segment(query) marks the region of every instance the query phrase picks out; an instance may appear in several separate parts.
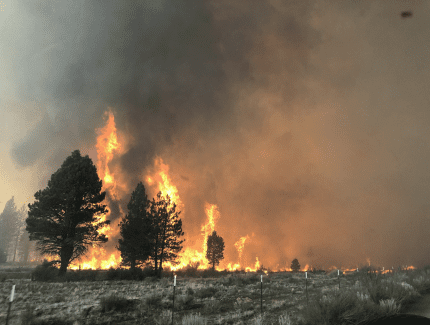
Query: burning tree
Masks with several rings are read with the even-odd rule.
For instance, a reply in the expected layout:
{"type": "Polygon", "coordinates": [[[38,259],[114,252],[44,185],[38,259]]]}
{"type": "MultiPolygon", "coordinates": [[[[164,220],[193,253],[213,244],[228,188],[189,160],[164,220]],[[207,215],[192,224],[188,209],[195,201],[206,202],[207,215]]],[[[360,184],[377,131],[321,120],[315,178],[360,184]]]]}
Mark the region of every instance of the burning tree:
{"type": "Polygon", "coordinates": [[[207,248],[206,257],[209,262],[212,266],[212,270],[215,270],[215,265],[219,265],[220,260],[224,259],[223,253],[224,249],[224,243],[223,238],[217,235],[216,231],[213,231],[211,235],[208,237],[207,244],[207,248]]]}
{"type": "Polygon", "coordinates": [[[150,214],[149,207],[150,201],[148,201],[144,185],[140,181],[132,195],[130,201],[127,206],[129,212],[121,222],[119,225],[120,229],[121,239],[119,239],[117,249],[121,252],[122,264],[126,266],[130,266],[132,270],[143,265],[148,259],[151,253],[151,249],[153,249],[151,239],[151,233],[153,232],[152,221],[150,214]]]}
{"type": "Polygon", "coordinates": [[[172,202],[168,194],[164,199],[161,190],[157,195],[157,200],[153,199],[150,204],[150,213],[152,220],[152,232],[151,239],[153,247],[150,255],[150,259],[153,263],[154,269],[158,276],[161,276],[162,267],[163,261],[168,261],[175,265],[176,263],[177,254],[182,250],[182,243],[186,240],[179,240],[179,237],[183,236],[185,232],[182,232],[182,221],[179,217],[180,211],[176,212],[176,204],[172,202]]]}
{"type": "Polygon", "coordinates": [[[300,271],[300,266],[299,262],[297,258],[296,258],[292,261],[291,266],[291,268],[293,272],[297,272],[300,271]]]}
{"type": "Polygon", "coordinates": [[[108,238],[98,230],[108,225],[111,221],[101,221],[99,215],[107,213],[106,205],[99,204],[105,199],[106,192],[101,192],[102,182],[99,178],[96,167],[88,156],[81,157],[79,150],[75,150],[64,162],[60,168],[52,175],[47,187],[35,193],[35,202],[28,205],[29,209],[28,216],[26,220],[26,229],[30,235],[30,240],[37,240],[37,248],[42,254],[54,257],[59,256],[61,260],[54,260],[53,264],[60,264],[60,275],[65,274],[70,263],[84,254],[87,250],[89,245],[98,245],[107,242],[108,238]]]}

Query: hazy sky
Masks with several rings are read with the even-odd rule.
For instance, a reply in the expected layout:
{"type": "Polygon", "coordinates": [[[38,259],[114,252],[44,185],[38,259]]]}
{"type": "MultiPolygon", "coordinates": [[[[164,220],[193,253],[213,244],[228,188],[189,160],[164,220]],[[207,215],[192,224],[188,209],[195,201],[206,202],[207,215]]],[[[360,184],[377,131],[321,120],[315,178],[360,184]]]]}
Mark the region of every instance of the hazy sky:
{"type": "Polygon", "coordinates": [[[0,4],[0,212],[13,194],[18,206],[46,186],[50,176],[75,148],[95,159],[96,129],[103,126],[103,113],[112,106],[119,132],[128,140],[127,152],[112,162],[112,168],[122,169],[125,187],[131,191],[153,165],[156,155],[170,166],[170,172],[184,204],[184,232],[196,237],[205,221],[204,202],[218,205],[221,216],[216,231],[225,239],[227,256],[234,262],[236,258],[234,244],[241,236],[250,235],[244,258],[251,264],[258,257],[265,266],[289,265],[296,256],[301,263],[325,266],[356,266],[370,261],[378,265],[430,264],[430,206],[429,202],[430,174],[428,163],[430,156],[430,70],[430,1],[384,1],[180,0],[131,1],[2,0],[0,4]],[[403,10],[412,10],[413,17],[401,18],[403,10]]]}

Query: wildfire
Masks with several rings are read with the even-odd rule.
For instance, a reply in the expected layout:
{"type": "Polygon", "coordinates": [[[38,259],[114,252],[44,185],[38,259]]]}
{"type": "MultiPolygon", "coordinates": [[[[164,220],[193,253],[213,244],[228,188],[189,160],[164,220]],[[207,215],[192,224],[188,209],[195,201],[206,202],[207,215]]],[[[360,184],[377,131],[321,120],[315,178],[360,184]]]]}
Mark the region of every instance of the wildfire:
{"type": "MultiPolygon", "coordinates": [[[[96,144],[97,154],[97,169],[99,176],[103,181],[102,191],[109,191],[110,194],[117,199],[118,197],[117,185],[115,179],[115,175],[109,169],[109,164],[112,160],[115,154],[120,154],[122,147],[118,140],[116,127],[113,113],[109,111],[104,114],[107,116],[107,121],[105,126],[97,130],[98,135],[96,144]]],[[[72,269],[78,269],[80,264],[81,269],[107,269],[111,267],[118,267],[121,261],[120,253],[116,250],[109,255],[103,247],[93,247],[89,247],[89,251],[78,264],[79,265],[73,264],[69,267],[72,269]]],[[[109,238],[114,237],[119,231],[118,227],[114,224],[112,228],[108,225],[99,230],[99,233],[104,234],[109,238]]],[[[101,220],[105,222],[107,215],[101,215],[101,220]]]]}
{"type": "MultiPolygon", "coordinates": [[[[120,155],[124,150],[124,143],[118,139],[114,115],[111,111],[105,113],[107,118],[105,126],[97,130],[97,168],[99,176],[103,181],[103,190],[108,192],[116,201],[124,193],[119,170],[109,170],[109,165],[115,155],[120,155]],[[122,189],[120,194],[118,189],[122,189]]],[[[206,269],[210,267],[206,258],[207,246],[207,239],[216,228],[216,224],[221,217],[217,205],[205,202],[206,221],[201,227],[201,238],[194,247],[185,247],[178,257],[179,263],[175,265],[166,261],[163,266],[168,267],[173,271],[189,266],[198,266],[198,269],[206,269]]],[[[169,167],[160,157],[154,160],[154,168],[155,172],[145,177],[147,185],[158,192],[160,191],[165,198],[167,194],[177,206],[177,211],[184,211],[184,205],[181,201],[177,187],[173,183],[169,171],[169,167]]],[[[106,269],[119,267],[121,261],[120,252],[116,249],[108,253],[104,247],[90,247],[88,253],[82,260],[70,265],[70,269],[106,269]]],[[[234,244],[238,253],[239,263],[224,261],[220,265],[226,265],[225,269],[232,271],[243,269],[241,265],[245,244],[251,237],[247,235],[239,238],[234,244]]],[[[119,228],[116,223],[103,228],[100,232],[112,239],[118,234],[119,228]]],[[[255,266],[243,268],[247,272],[256,272],[261,268],[260,259],[256,257],[255,266]]],[[[281,268],[276,267],[277,271],[292,271],[290,267],[281,268]]],[[[356,269],[342,269],[342,273],[358,271],[356,269]]],[[[392,271],[391,269],[376,271],[382,274],[392,271]]],[[[307,264],[301,271],[307,271],[311,268],[307,264]]],[[[407,266],[405,270],[414,270],[414,266],[407,266]]],[[[108,215],[101,216],[102,221],[106,220],[108,215]]],[[[370,259],[366,258],[367,263],[370,267],[370,259]]],[[[181,217],[185,217],[182,212],[181,217]]],[[[337,269],[334,265],[332,269],[337,269]]]]}
{"type": "Polygon", "coordinates": [[[234,244],[238,252],[239,256],[239,260],[241,259],[245,242],[248,238],[249,240],[249,236],[248,235],[244,237],[242,237],[234,244]]]}
{"type": "Polygon", "coordinates": [[[205,257],[207,250],[207,239],[212,233],[215,229],[215,223],[218,218],[219,220],[219,213],[216,205],[206,203],[206,213],[208,220],[208,221],[201,229],[204,235],[203,246],[203,251],[205,257]]]}
{"type": "Polygon", "coordinates": [[[120,150],[121,148],[120,144],[118,143],[117,134],[113,113],[110,111],[105,113],[108,117],[107,124],[102,128],[98,130],[97,144],[96,145],[98,159],[97,164],[97,168],[100,175],[104,182],[104,186],[108,188],[114,187],[114,176],[110,173],[108,164],[112,160],[114,153],[120,150]]]}

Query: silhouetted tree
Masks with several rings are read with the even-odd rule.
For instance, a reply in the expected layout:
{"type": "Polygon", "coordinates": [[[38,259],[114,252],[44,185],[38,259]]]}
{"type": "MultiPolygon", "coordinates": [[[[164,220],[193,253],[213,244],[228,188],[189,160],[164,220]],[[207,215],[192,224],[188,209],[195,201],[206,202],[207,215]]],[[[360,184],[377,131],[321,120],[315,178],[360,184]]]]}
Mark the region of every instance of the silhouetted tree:
{"type": "Polygon", "coordinates": [[[297,259],[297,258],[293,260],[291,264],[291,268],[293,272],[296,272],[300,271],[300,265],[298,260],[297,259]]]}
{"type": "Polygon", "coordinates": [[[173,264],[176,264],[177,255],[182,249],[182,243],[186,240],[179,240],[179,237],[183,236],[185,232],[182,232],[182,221],[179,217],[180,211],[176,212],[176,204],[172,202],[168,194],[165,199],[160,191],[157,195],[157,200],[153,199],[150,204],[150,213],[152,220],[152,224],[153,230],[151,238],[153,248],[149,258],[153,263],[154,269],[158,276],[161,276],[162,267],[163,261],[169,261],[173,264]]]}
{"type": "Polygon", "coordinates": [[[207,243],[207,247],[206,258],[212,266],[212,270],[215,270],[215,265],[219,265],[220,260],[224,259],[223,253],[224,249],[224,243],[223,238],[217,235],[216,231],[213,231],[211,235],[209,237],[208,235],[207,243]]]}
{"type": "Polygon", "coordinates": [[[100,215],[108,212],[105,205],[100,204],[105,198],[106,192],[101,192],[102,182],[99,178],[96,167],[88,156],[82,157],[79,150],[75,150],[63,163],[59,169],[52,175],[46,188],[35,193],[35,202],[28,205],[29,209],[26,229],[30,234],[30,240],[36,240],[38,250],[44,255],[61,258],[56,263],[60,263],[60,275],[65,274],[70,263],[84,254],[90,245],[100,245],[109,239],[103,234],[99,234],[99,230],[109,224],[111,221],[101,221],[100,215]]]}
{"type": "Polygon", "coordinates": [[[25,264],[28,262],[30,251],[32,246],[29,238],[29,234],[26,230],[26,219],[28,215],[28,211],[25,203],[18,212],[18,232],[16,237],[15,235],[15,247],[14,252],[13,261],[19,261],[25,264]]]}
{"type": "Polygon", "coordinates": [[[13,196],[9,201],[7,201],[4,209],[0,217],[0,263],[6,262],[10,251],[13,249],[15,241],[14,239],[18,232],[18,219],[19,215],[14,200],[13,196]]]}
{"type": "Polygon", "coordinates": [[[151,238],[153,230],[152,220],[150,216],[149,206],[150,202],[147,197],[144,185],[140,181],[132,194],[130,201],[127,206],[129,212],[123,219],[119,225],[121,237],[118,242],[119,242],[117,249],[121,252],[122,264],[126,266],[130,266],[132,270],[143,265],[149,258],[153,244],[151,238]]]}

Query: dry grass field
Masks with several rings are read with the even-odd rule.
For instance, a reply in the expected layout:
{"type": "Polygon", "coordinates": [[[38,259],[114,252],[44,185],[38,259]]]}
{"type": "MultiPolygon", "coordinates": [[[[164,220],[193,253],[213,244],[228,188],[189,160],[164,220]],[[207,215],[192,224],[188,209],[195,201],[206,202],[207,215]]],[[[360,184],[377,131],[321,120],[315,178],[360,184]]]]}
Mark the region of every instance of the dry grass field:
{"type": "MultiPolygon", "coordinates": [[[[392,274],[378,275],[363,269],[358,272],[340,276],[340,290],[337,273],[308,273],[307,287],[304,273],[271,273],[263,275],[262,292],[262,301],[263,313],[261,313],[261,279],[259,274],[251,273],[216,274],[209,277],[205,274],[186,272],[177,276],[174,305],[174,324],[280,324],[308,325],[315,324],[362,324],[366,321],[381,315],[392,315],[403,311],[430,287],[430,273],[429,269],[396,272],[392,274]]],[[[73,281],[79,272],[70,272],[70,277],[62,282],[49,282],[31,281],[29,271],[10,270],[0,272],[0,323],[5,323],[10,292],[14,283],[16,287],[9,321],[10,325],[33,324],[172,324],[173,286],[173,275],[168,273],[161,279],[147,277],[142,280],[108,280],[108,272],[82,271],[80,281],[73,281]]]]}

